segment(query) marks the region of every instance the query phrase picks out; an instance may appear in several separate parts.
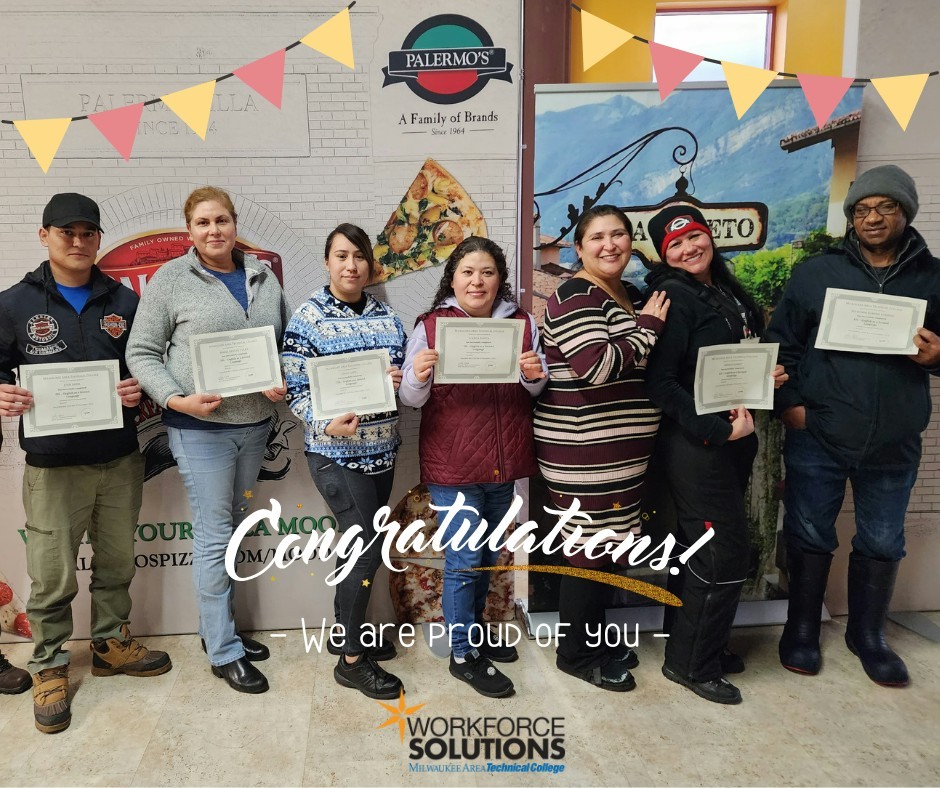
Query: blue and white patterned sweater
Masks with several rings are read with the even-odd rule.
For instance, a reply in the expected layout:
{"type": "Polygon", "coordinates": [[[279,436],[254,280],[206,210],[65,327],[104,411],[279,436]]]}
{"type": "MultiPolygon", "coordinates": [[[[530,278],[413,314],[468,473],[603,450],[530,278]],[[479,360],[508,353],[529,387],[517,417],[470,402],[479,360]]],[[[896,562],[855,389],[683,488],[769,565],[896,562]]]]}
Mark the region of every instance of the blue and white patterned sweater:
{"type": "Polygon", "coordinates": [[[285,331],[281,359],[287,387],[287,401],[294,414],[305,422],[305,450],[322,455],[351,470],[366,474],[377,474],[392,469],[401,440],[397,429],[398,411],[361,416],[356,434],[352,436],[332,436],[325,433],[329,420],[313,420],[309,383],[305,365],[306,359],[362,350],[388,349],[392,365],[400,367],[403,363],[405,338],[401,320],[387,305],[368,294],[366,305],[361,316],[330,293],[328,285],[315,292],[294,312],[285,331]]]}

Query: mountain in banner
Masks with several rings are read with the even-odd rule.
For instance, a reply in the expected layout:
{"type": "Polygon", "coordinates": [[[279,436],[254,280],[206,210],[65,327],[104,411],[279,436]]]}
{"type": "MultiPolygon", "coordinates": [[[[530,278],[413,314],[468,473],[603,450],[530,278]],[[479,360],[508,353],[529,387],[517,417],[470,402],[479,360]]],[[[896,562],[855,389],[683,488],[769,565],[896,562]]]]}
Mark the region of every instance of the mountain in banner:
{"type": "MultiPolygon", "coordinates": [[[[568,223],[568,203],[580,210],[585,196],[593,197],[600,183],[609,183],[629,155],[635,157],[600,200],[622,206],[657,204],[675,194],[681,166],[673,160],[691,160],[697,139],[698,151],[690,166],[685,166],[689,194],[704,202],[761,201],[769,206],[768,248],[775,248],[825,224],[833,159],[832,147],[829,140],[788,153],[780,148],[780,139],[816,126],[802,91],[798,88],[768,88],[739,122],[726,87],[722,86],[676,90],[661,104],[656,93],[648,90],[611,93],[607,100],[556,111],[542,109],[551,105],[553,94],[538,95],[535,143],[535,193],[541,220],[541,234],[556,237],[568,223]],[[667,129],[643,148],[614,155],[621,149],[659,129],[667,129]],[[554,194],[538,194],[552,191],[574,178],[572,185],[554,194]]],[[[861,109],[862,88],[851,88],[833,113],[833,119],[861,109]]]]}

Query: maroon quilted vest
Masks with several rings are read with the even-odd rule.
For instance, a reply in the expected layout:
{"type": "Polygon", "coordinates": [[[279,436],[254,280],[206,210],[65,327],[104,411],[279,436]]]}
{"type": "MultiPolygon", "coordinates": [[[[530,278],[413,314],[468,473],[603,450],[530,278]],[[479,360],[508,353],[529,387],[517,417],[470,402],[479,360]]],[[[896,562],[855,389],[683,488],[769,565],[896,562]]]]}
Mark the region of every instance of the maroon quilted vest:
{"type": "MultiPolygon", "coordinates": [[[[450,486],[468,484],[505,482],[534,475],[537,471],[534,449],[532,416],[534,399],[520,383],[508,384],[433,384],[428,401],[423,405],[420,432],[420,461],[422,482],[450,486]]],[[[457,307],[442,307],[423,317],[429,347],[434,348],[437,317],[467,317],[457,307]]],[[[523,353],[532,349],[530,330],[524,332],[523,353]]],[[[528,321],[526,313],[518,308],[510,318],[528,321]]]]}

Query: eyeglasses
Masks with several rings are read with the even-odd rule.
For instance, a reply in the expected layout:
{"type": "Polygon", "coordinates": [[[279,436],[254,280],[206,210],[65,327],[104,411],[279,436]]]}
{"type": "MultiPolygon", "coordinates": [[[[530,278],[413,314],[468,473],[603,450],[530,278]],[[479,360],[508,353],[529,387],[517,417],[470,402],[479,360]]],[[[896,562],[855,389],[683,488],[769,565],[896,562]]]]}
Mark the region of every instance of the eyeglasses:
{"type": "Polygon", "coordinates": [[[874,206],[855,205],[852,210],[853,217],[856,219],[866,219],[872,210],[876,211],[880,216],[890,216],[896,214],[900,206],[898,202],[892,201],[886,201],[874,206]]]}

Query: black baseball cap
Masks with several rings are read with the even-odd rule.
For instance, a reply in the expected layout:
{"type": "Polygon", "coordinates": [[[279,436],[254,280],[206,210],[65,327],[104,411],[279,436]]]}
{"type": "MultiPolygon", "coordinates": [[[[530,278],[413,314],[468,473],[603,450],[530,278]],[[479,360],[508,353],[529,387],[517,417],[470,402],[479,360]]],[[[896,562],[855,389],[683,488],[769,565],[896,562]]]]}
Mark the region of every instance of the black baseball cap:
{"type": "Polygon", "coordinates": [[[93,225],[99,232],[103,232],[100,223],[100,212],[99,207],[95,201],[84,195],[76,193],[58,193],[51,198],[43,211],[42,222],[42,227],[63,227],[74,222],[86,222],[93,225]]]}

